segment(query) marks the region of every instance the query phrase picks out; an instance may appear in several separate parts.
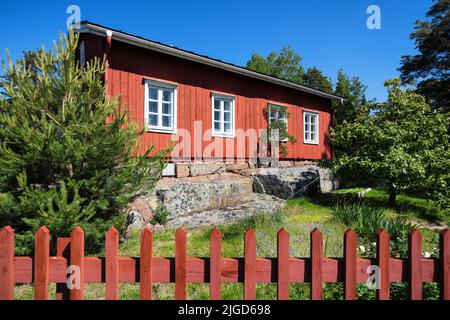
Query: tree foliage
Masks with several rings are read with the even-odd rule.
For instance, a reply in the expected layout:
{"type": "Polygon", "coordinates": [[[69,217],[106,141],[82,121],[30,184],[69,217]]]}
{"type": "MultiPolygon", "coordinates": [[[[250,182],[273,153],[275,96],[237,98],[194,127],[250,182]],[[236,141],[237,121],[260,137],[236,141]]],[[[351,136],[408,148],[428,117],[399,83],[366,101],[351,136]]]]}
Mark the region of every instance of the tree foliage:
{"type": "Polygon", "coordinates": [[[302,65],[302,59],[300,55],[296,53],[292,47],[288,46],[284,46],[279,52],[271,52],[265,57],[255,53],[254,52],[251,58],[247,63],[246,67],[251,70],[307,86],[320,90],[328,92],[332,92],[333,90],[331,79],[323,75],[323,73],[318,69],[314,67],[308,68],[306,71],[302,65]]]}
{"type": "Polygon", "coordinates": [[[417,86],[418,92],[424,95],[434,107],[450,110],[450,0],[437,0],[433,5],[427,14],[428,21],[423,21],[417,20],[415,30],[409,37],[415,41],[418,54],[405,56],[402,57],[401,78],[404,83],[410,83],[414,81],[418,81],[417,86]]]}
{"type": "Polygon", "coordinates": [[[112,224],[122,230],[126,219],[121,213],[130,201],[140,193],[152,187],[162,172],[164,152],[158,153],[153,157],[149,157],[150,149],[143,154],[137,154],[140,138],[143,132],[129,118],[128,114],[118,100],[106,98],[103,77],[105,69],[104,62],[97,59],[91,61],[82,69],[76,61],[77,36],[71,33],[66,37],[60,37],[59,43],[55,43],[55,52],[40,50],[14,63],[10,60],[3,65],[5,76],[0,92],[0,225],[10,225],[16,230],[20,254],[32,249],[33,232],[41,225],[48,225],[54,242],[57,237],[68,236],[73,227],[82,226],[86,233],[86,248],[91,251],[99,250],[105,232],[112,224]]]}
{"type": "Polygon", "coordinates": [[[448,115],[431,109],[425,98],[412,90],[401,88],[400,80],[396,79],[385,82],[389,95],[387,102],[372,105],[370,111],[359,113],[355,122],[344,122],[332,130],[332,142],[336,147],[352,151],[341,155],[334,162],[335,169],[343,176],[352,179],[359,178],[385,185],[390,194],[390,200],[394,203],[396,194],[403,191],[428,194],[441,202],[448,198],[450,182],[450,163],[449,138],[447,127],[449,119],[448,115]]]}

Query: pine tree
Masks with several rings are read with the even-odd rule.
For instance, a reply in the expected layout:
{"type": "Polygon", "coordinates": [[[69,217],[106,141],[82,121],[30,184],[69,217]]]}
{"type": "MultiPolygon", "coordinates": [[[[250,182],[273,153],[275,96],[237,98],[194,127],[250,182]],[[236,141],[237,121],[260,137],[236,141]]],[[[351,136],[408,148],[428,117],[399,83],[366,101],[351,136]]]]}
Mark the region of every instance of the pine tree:
{"type": "Polygon", "coordinates": [[[0,88],[0,226],[10,225],[17,231],[17,253],[28,253],[32,248],[33,232],[42,225],[49,227],[54,242],[57,237],[68,236],[73,227],[81,226],[86,232],[86,250],[93,252],[100,250],[103,240],[103,234],[112,224],[123,231],[125,223],[124,209],[133,198],[153,187],[162,171],[165,152],[160,152],[150,157],[151,148],[143,153],[138,153],[140,137],[143,133],[130,118],[118,99],[106,98],[104,81],[105,63],[98,59],[92,60],[82,69],[76,59],[78,36],[70,33],[67,37],[60,36],[59,42],[55,44],[55,51],[38,50],[34,56],[33,63],[24,59],[13,63],[10,58],[3,66],[5,75],[0,88]]]}

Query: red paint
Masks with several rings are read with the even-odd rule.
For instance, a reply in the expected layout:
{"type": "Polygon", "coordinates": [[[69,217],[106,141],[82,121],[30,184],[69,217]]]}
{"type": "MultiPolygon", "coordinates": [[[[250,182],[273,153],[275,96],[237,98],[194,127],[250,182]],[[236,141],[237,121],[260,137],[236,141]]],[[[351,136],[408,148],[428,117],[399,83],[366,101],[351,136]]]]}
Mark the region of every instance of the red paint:
{"type": "Polygon", "coordinates": [[[146,226],[142,232],[141,238],[140,257],[140,296],[141,300],[152,300],[153,271],[153,234],[150,227],[146,226]]]}
{"type": "Polygon", "coordinates": [[[176,233],[175,240],[175,287],[175,296],[176,300],[186,300],[187,296],[186,294],[187,278],[187,232],[183,228],[179,228],[176,233]]]}
{"type": "MultiPolygon", "coordinates": [[[[121,96],[123,104],[127,105],[133,119],[142,127],[144,123],[144,79],[151,78],[176,83],[178,92],[177,129],[188,129],[193,135],[194,129],[194,121],[199,120],[203,122],[203,132],[212,127],[211,103],[211,94],[217,92],[235,96],[236,129],[266,129],[268,124],[263,112],[269,102],[286,106],[290,115],[287,131],[298,139],[296,144],[287,143],[288,154],[286,159],[319,159],[331,157],[331,149],[329,141],[329,128],[331,124],[331,100],[314,95],[220,69],[116,41],[112,38],[113,46],[102,37],[89,34],[81,34],[81,39],[85,42],[86,58],[103,57],[109,47],[108,57],[109,65],[107,74],[108,80],[108,93],[114,96],[121,96]],[[310,110],[319,113],[319,145],[303,144],[303,110],[310,110]]],[[[153,143],[156,151],[164,149],[172,142],[170,138],[180,141],[175,135],[164,133],[153,133],[147,132],[142,139],[141,153],[153,143]]],[[[237,139],[221,138],[211,138],[211,141],[203,141],[200,149],[204,151],[207,146],[217,140],[224,145],[228,139],[236,151],[239,143],[237,139]]],[[[191,156],[190,161],[194,156],[194,139],[191,139],[191,156]]],[[[249,158],[247,140],[245,158],[249,158]]],[[[215,155],[216,158],[224,158],[219,155],[215,155]]]]}
{"type": "Polygon", "coordinates": [[[221,253],[221,234],[218,228],[214,228],[210,235],[210,300],[221,300],[221,264],[222,260],[221,253]]]}

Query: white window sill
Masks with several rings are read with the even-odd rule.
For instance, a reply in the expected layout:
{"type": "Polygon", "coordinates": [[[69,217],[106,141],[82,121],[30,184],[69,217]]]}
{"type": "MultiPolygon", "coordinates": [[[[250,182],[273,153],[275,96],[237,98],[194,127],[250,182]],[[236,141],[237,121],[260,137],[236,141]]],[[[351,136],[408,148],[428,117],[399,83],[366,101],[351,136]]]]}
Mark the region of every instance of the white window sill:
{"type": "Polygon", "coordinates": [[[161,133],[172,134],[176,134],[176,130],[172,129],[158,128],[152,128],[150,127],[145,130],[146,132],[155,133],[161,133]]]}
{"type": "Polygon", "coordinates": [[[235,138],[235,134],[227,134],[217,133],[213,133],[212,136],[213,137],[228,138],[233,139],[235,138]]]}
{"type": "Polygon", "coordinates": [[[317,145],[319,144],[318,141],[304,141],[304,144],[317,145]]]}

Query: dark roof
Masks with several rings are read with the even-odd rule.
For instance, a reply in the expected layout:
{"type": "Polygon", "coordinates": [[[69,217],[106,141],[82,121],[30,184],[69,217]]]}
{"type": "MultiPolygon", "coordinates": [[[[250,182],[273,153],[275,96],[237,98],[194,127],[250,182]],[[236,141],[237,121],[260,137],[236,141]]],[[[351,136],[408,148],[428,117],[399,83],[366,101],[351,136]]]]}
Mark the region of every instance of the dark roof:
{"type": "Polygon", "coordinates": [[[165,44],[142,37],[134,35],[98,24],[86,21],[81,21],[80,28],[77,32],[86,33],[92,33],[106,37],[106,32],[111,31],[113,35],[113,39],[129,43],[157,51],[205,64],[227,70],[231,72],[237,73],[280,85],[326,98],[339,101],[343,101],[343,98],[333,94],[310,87],[258,72],[217,59],[211,58],[211,57],[165,44]]]}

